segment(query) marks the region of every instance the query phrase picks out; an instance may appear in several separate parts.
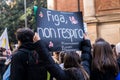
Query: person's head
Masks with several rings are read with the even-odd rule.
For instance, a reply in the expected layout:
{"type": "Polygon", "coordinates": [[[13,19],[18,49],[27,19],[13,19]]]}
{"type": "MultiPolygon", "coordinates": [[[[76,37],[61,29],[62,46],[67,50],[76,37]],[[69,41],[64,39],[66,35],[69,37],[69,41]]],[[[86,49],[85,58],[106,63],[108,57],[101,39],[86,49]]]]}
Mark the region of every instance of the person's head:
{"type": "Polygon", "coordinates": [[[2,47],[0,47],[0,52],[2,52],[6,51],[6,49],[2,47]]]}
{"type": "Polygon", "coordinates": [[[117,63],[114,57],[114,54],[111,47],[109,43],[105,41],[101,41],[97,42],[94,44],[93,53],[92,68],[93,70],[94,68],[99,70],[100,71],[104,72],[105,70],[104,68],[108,68],[107,69],[111,68],[115,68],[114,69],[116,72],[118,68],[117,67],[117,63]],[[105,67],[103,68],[103,65],[105,67]]]}
{"type": "Polygon", "coordinates": [[[33,39],[34,33],[31,29],[27,28],[19,28],[16,33],[16,37],[17,39],[20,43],[33,42],[33,39]]]}
{"type": "MultiPolygon", "coordinates": [[[[73,74],[77,71],[75,70],[79,71],[80,70],[81,71],[83,75],[85,80],[89,80],[89,75],[88,74],[82,66],[81,63],[81,59],[78,53],[75,52],[77,51],[72,51],[70,52],[66,52],[64,56],[64,68],[69,71],[70,71],[70,74],[73,75],[74,75],[74,80],[78,80],[78,76],[75,76],[78,74],[73,74]]],[[[72,78],[72,80],[73,80],[73,79],[72,78]]]]}
{"type": "Polygon", "coordinates": [[[98,38],[94,41],[96,42],[92,45],[92,50],[93,48],[95,43],[99,42],[103,42],[106,41],[102,38],[98,38]]]}
{"type": "Polygon", "coordinates": [[[113,44],[111,44],[112,49],[116,46],[113,44]]]}
{"type": "Polygon", "coordinates": [[[80,57],[76,52],[72,51],[70,52],[66,52],[64,56],[64,68],[69,68],[76,67],[80,67],[81,59],[80,57]]]}
{"type": "Polygon", "coordinates": [[[61,51],[59,55],[59,63],[63,63],[64,59],[65,51],[61,51]]]}
{"type": "Polygon", "coordinates": [[[95,43],[97,42],[106,41],[102,38],[97,38],[95,41],[95,43]]]}
{"type": "Polygon", "coordinates": [[[6,50],[5,48],[1,47],[0,48],[0,52],[2,56],[7,55],[6,50]]]}

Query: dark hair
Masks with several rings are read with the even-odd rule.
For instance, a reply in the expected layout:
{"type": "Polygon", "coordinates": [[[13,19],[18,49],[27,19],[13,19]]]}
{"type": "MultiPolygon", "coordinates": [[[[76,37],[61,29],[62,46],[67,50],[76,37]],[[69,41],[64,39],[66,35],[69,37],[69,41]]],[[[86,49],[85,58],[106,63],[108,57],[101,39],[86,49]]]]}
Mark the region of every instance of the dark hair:
{"type": "Polygon", "coordinates": [[[93,48],[95,43],[105,41],[103,38],[98,38],[94,41],[96,42],[92,45],[92,50],[93,48]]]}
{"type": "Polygon", "coordinates": [[[103,38],[98,38],[95,40],[95,44],[96,42],[105,41],[103,38]]]}
{"type": "MultiPolygon", "coordinates": [[[[85,70],[81,64],[81,59],[79,55],[74,51],[70,52],[66,52],[64,56],[64,67],[65,69],[76,68],[80,69],[80,70],[82,73],[84,77],[84,80],[89,80],[89,76],[87,72],[85,70]]],[[[70,72],[70,74],[74,73],[75,72],[70,72]]],[[[76,75],[74,76],[76,77],[76,75]]],[[[74,71],[74,70],[73,69],[73,71],[74,71]]],[[[77,80],[78,79],[76,79],[76,80],[77,80]]]]}
{"type": "Polygon", "coordinates": [[[34,33],[31,29],[27,28],[19,28],[16,33],[16,36],[17,40],[21,41],[21,43],[29,42],[33,42],[33,39],[34,33]]]}
{"type": "Polygon", "coordinates": [[[115,46],[115,44],[111,44],[112,50],[115,46]]]}
{"type": "Polygon", "coordinates": [[[2,52],[6,51],[6,49],[2,47],[0,47],[0,52],[2,52]]]}
{"type": "Polygon", "coordinates": [[[97,71],[102,72],[104,73],[109,70],[112,70],[113,73],[118,73],[118,69],[119,71],[118,67],[117,62],[114,57],[113,54],[114,54],[111,47],[109,43],[105,41],[100,41],[98,42],[97,42],[94,44],[93,53],[92,68],[93,72],[95,70],[99,70],[97,71]]]}
{"type": "Polygon", "coordinates": [[[79,67],[79,66],[81,62],[80,56],[74,51],[69,52],[65,53],[64,58],[64,68],[78,67],[79,67]]]}

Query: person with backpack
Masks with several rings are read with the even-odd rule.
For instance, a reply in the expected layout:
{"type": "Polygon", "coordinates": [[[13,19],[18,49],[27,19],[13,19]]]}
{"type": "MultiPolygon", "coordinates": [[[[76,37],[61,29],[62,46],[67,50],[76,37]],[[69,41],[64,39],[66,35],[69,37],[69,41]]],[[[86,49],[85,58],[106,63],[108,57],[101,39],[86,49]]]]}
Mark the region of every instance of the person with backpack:
{"type": "Polygon", "coordinates": [[[10,80],[47,80],[47,71],[43,64],[44,64],[44,61],[40,60],[40,59],[37,53],[36,53],[33,41],[34,32],[31,29],[27,28],[19,28],[16,33],[16,37],[18,41],[19,46],[17,50],[16,50],[12,56],[11,60],[10,73],[10,80]]]}

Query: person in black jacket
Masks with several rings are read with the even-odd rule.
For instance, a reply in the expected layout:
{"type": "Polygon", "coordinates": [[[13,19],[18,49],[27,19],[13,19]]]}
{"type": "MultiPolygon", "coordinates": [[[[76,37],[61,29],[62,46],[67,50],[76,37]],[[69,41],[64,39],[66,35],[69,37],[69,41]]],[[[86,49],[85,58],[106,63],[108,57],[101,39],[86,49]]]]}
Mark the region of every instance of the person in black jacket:
{"type": "Polygon", "coordinates": [[[11,61],[10,76],[10,80],[47,80],[47,71],[45,67],[43,66],[44,62],[45,61],[40,60],[38,54],[36,54],[35,49],[33,42],[33,39],[34,33],[31,29],[27,28],[22,28],[18,29],[16,33],[16,37],[18,41],[19,46],[18,49],[18,51],[17,49],[12,57],[11,61]]]}
{"type": "Polygon", "coordinates": [[[82,50],[82,54],[81,58],[82,60],[80,64],[79,61],[80,63],[80,59],[77,57],[79,57],[76,53],[70,52],[71,53],[66,53],[64,63],[65,70],[61,69],[59,65],[55,63],[51,56],[50,55],[48,50],[45,46],[45,45],[40,38],[38,34],[35,34],[34,38],[33,39],[33,40],[35,43],[36,48],[35,48],[37,52],[39,55],[40,59],[42,59],[43,60],[45,64],[44,64],[46,69],[48,70],[50,74],[56,78],[58,80],[89,80],[90,70],[91,54],[91,47],[90,40],[87,40],[89,39],[85,36],[84,40],[81,42],[82,46],[81,44],[82,50]],[[69,63],[69,64],[66,62],[70,61],[71,61],[71,65],[70,62],[69,63]]]}

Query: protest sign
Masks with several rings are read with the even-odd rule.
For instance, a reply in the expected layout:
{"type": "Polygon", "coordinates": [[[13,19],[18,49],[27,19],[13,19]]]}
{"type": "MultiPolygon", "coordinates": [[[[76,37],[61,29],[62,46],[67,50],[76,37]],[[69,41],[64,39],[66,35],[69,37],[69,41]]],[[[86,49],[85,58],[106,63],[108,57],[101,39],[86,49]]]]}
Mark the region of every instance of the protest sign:
{"type": "Polygon", "coordinates": [[[66,50],[72,51],[79,50],[79,43],[82,41],[83,37],[84,30],[83,29],[83,22],[82,13],[80,12],[62,12],[58,11],[50,10],[43,8],[38,8],[37,13],[37,31],[39,34],[41,38],[46,44],[49,48],[50,49],[54,51],[59,51],[63,50],[68,51],[66,50]]]}

